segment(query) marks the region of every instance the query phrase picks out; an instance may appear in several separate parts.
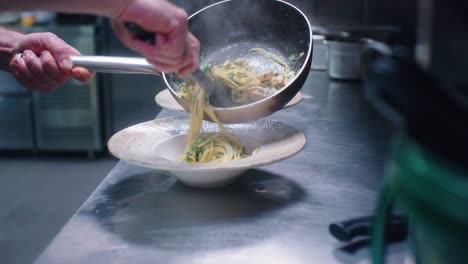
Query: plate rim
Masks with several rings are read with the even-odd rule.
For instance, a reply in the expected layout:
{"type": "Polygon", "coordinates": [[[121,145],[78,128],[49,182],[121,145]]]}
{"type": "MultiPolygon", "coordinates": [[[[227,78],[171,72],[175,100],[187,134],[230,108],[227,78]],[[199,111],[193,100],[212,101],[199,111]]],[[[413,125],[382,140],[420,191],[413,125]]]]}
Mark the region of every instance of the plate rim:
{"type": "MultiPolygon", "coordinates": [[[[300,130],[286,123],[277,120],[265,119],[260,120],[257,122],[271,122],[280,124],[288,127],[295,132],[296,141],[295,148],[291,147],[291,149],[282,155],[272,155],[270,159],[259,162],[246,163],[245,161],[249,161],[249,157],[239,160],[229,161],[229,167],[219,166],[215,166],[221,164],[226,164],[225,162],[201,163],[187,163],[181,164],[181,162],[169,160],[162,158],[159,159],[168,161],[165,167],[162,161],[160,164],[148,163],[125,157],[116,151],[115,146],[117,138],[130,129],[148,124],[148,123],[172,121],[177,120],[184,120],[189,121],[189,117],[180,116],[178,117],[170,117],[155,119],[133,125],[123,129],[117,132],[108,140],[107,145],[108,149],[111,154],[119,159],[139,166],[166,171],[175,171],[179,172],[188,171],[206,172],[220,170],[238,170],[261,166],[276,162],[292,157],[301,151],[305,146],[307,139],[304,133],[300,130]],[[185,166],[175,166],[176,164],[185,166]]],[[[228,127],[234,125],[239,125],[237,124],[229,124],[228,127]]],[[[248,123],[249,124],[253,124],[256,122],[248,123]]],[[[182,134],[172,135],[177,136],[182,134]]]]}

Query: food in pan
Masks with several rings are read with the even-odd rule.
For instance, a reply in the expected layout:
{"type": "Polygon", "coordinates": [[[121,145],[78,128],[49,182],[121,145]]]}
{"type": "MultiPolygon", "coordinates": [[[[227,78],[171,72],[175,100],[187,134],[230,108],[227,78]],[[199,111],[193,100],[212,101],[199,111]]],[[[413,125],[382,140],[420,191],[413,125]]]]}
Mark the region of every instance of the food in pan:
{"type": "Polygon", "coordinates": [[[245,151],[239,140],[232,132],[228,131],[216,117],[212,108],[208,103],[204,90],[199,87],[197,87],[192,96],[190,116],[190,124],[188,137],[188,141],[186,146],[185,153],[181,160],[188,162],[221,162],[239,159],[248,155],[245,151]],[[220,131],[212,134],[204,133],[202,128],[203,116],[205,112],[212,120],[216,122],[219,127],[220,131]]]}
{"type": "MultiPolygon", "coordinates": [[[[275,93],[286,85],[290,79],[294,77],[295,72],[290,70],[288,63],[276,55],[261,48],[251,48],[250,52],[258,53],[278,64],[284,69],[280,72],[267,71],[265,72],[259,72],[256,67],[250,65],[246,59],[240,58],[233,60],[226,60],[224,64],[220,65],[209,65],[205,68],[208,74],[223,81],[230,88],[231,98],[234,103],[240,105],[258,101],[275,93]]],[[[198,84],[194,83],[182,84],[179,91],[179,96],[191,101],[195,90],[198,89],[198,84]]],[[[289,61],[298,60],[305,54],[303,52],[296,55],[291,55],[288,59],[289,61]]]]}
{"type": "MultiPolygon", "coordinates": [[[[227,130],[215,115],[213,108],[209,105],[208,98],[203,89],[197,83],[189,83],[180,86],[179,95],[191,102],[190,117],[190,125],[189,129],[188,140],[182,160],[188,162],[221,162],[239,159],[251,155],[246,153],[244,148],[235,134],[227,130]],[[203,117],[205,113],[219,126],[220,131],[217,133],[204,133],[202,127],[203,117]]],[[[267,71],[265,72],[258,72],[256,68],[248,63],[246,59],[227,60],[223,65],[208,65],[205,69],[209,74],[225,82],[231,90],[231,98],[234,103],[239,104],[244,104],[256,101],[266,97],[276,92],[286,85],[289,80],[296,74],[292,70],[291,72],[287,61],[282,60],[279,56],[260,48],[252,48],[249,52],[255,52],[279,64],[284,69],[280,72],[267,71]]],[[[299,60],[303,55],[302,53],[288,57],[289,61],[299,60]]]]}

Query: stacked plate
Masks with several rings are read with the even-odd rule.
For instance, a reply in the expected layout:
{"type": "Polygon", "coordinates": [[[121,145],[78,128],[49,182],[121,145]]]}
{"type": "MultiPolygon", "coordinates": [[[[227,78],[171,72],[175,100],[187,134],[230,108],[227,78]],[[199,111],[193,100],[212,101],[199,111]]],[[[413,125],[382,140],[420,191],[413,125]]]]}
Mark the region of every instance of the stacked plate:
{"type": "MultiPolygon", "coordinates": [[[[169,91],[168,89],[165,89],[161,91],[155,96],[155,100],[158,105],[165,109],[172,110],[185,111],[173,97],[169,91]]],[[[293,106],[297,104],[301,101],[303,97],[301,93],[299,92],[283,107],[286,108],[293,106]]]]}

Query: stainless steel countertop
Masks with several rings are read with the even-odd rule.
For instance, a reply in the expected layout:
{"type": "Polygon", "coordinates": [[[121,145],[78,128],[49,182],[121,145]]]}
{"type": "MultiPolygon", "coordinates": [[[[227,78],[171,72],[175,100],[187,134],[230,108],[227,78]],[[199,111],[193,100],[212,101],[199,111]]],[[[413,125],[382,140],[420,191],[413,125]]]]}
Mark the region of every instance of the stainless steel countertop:
{"type": "MultiPolygon", "coordinates": [[[[285,122],[303,131],[307,137],[306,147],[299,153],[289,159],[248,171],[235,183],[226,187],[214,189],[196,189],[187,187],[177,182],[175,178],[162,171],[157,171],[135,166],[121,160],[35,262],[48,264],[61,263],[201,263],[205,264],[220,263],[368,263],[368,250],[361,250],[355,255],[347,255],[336,249],[341,245],[328,234],[328,226],[331,222],[372,214],[381,179],[390,129],[365,101],[360,83],[333,82],[329,80],[326,72],[312,70],[302,90],[304,98],[300,104],[273,114],[269,118],[285,122]]],[[[404,244],[391,247],[393,263],[403,263],[404,244]]],[[[157,117],[163,117],[187,114],[164,110],[157,117]]]]}

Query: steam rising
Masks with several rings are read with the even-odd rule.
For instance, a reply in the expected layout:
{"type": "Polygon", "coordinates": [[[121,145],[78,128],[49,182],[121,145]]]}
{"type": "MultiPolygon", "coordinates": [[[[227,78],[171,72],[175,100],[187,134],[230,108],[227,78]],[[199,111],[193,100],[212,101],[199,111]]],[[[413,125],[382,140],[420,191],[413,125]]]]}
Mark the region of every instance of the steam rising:
{"type": "MultiPolygon", "coordinates": [[[[260,72],[270,71],[278,72],[282,70],[278,64],[272,62],[257,54],[248,52],[255,47],[262,48],[277,55],[287,62],[289,56],[303,52],[307,54],[311,43],[309,25],[300,12],[287,4],[273,0],[234,0],[230,1],[224,1],[197,12],[189,19],[190,30],[201,42],[201,66],[208,63],[221,64],[228,59],[246,58],[249,64],[255,65],[260,72]]],[[[307,56],[289,67],[295,71],[299,70],[304,63],[307,56]]],[[[177,86],[178,80],[170,80],[177,86]]]]}

